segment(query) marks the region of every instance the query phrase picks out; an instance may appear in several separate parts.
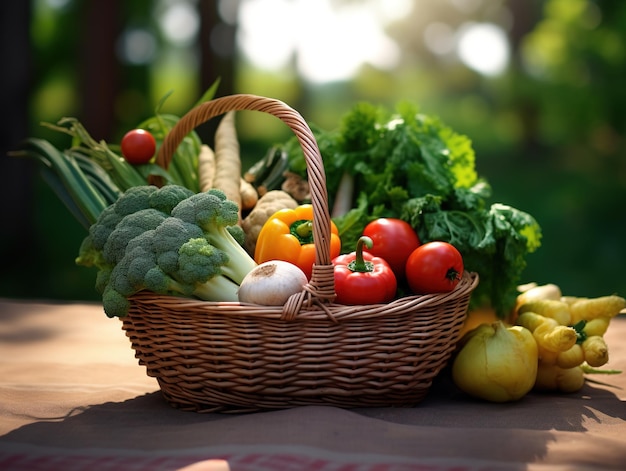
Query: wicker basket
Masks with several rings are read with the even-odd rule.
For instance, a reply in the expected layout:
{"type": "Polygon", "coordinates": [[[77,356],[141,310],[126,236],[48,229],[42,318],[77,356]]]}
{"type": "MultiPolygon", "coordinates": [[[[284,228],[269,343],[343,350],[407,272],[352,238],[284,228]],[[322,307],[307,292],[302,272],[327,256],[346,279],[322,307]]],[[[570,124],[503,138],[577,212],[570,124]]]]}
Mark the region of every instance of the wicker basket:
{"type": "Polygon", "coordinates": [[[230,110],[256,110],[276,116],[289,126],[297,137],[305,155],[314,211],[314,237],[316,241],[316,262],[310,282],[301,293],[292,296],[284,306],[275,307],[229,302],[210,302],[160,295],[145,291],[132,296],[130,312],[123,320],[123,327],[141,364],[146,366],[148,375],[156,378],[165,398],[173,407],[199,412],[241,412],[318,404],[352,407],[414,406],[425,397],[434,378],[448,362],[465,318],[470,296],[479,281],[476,273],[466,273],[451,293],[403,297],[387,304],[348,306],[334,303],[334,279],[329,246],[330,223],[323,163],[313,134],[299,113],[279,100],[251,95],[231,95],[203,103],[184,115],[164,141],[156,161],[166,168],[176,148],[186,134],[199,125],[230,110]]]}

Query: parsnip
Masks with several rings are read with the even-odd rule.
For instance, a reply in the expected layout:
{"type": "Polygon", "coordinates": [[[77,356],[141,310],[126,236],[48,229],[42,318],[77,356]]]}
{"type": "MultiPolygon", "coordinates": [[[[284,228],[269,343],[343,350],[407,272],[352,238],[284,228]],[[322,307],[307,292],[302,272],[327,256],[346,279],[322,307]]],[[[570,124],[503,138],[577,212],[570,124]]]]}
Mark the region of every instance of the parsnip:
{"type": "Polygon", "coordinates": [[[228,199],[236,203],[241,211],[242,205],[240,190],[240,184],[242,168],[241,164],[240,151],[235,125],[235,111],[228,111],[221,120],[216,130],[215,137],[215,165],[216,169],[213,187],[222,190],[228,199]]]}
{"type": "Polygon", "coordinates": [[[524,312],[518,316],[517,323],[531,331],[537,342],[538,346],[548,351],[557,353],[566,351],[576,343],[577,339],[577,334],[574,328],[558,324],[556,320],[542,316],[533,312],[524,312]]]}
{"type": "Polygon", "coordinates": [[[592,367],[597,367],[602,366],[608,362],[609,356],[608,347],[602,336],[589,336],[581,345],[584,356],[584,360],[592,367]]]}
{"type": "Polygon", "coordinates": [[[518,287],[521,293],[517,297],[515,311],[517,312],[520,306],[526,303],[542,299],[559,300],[562,295],[561,289],[555,284],[537,285],[535,282],[530,284],[524,285],[518,287]]]}
{"type": "Polygon", "coordinates": [[[198,159],[198,165],[199,183],[200,191],[204,192],[213,187],[216,170],[215,155],[214,151],[207,145],[203,143],[198,159]]]}
{"type": "Polygon", "coordinates": [[[576,343],[569,349],[563,352],[558,353],[556,357],[556,363],[559,367],[564,368],[572,368],[580,365],[585,361],[585,357],[581,344],[576,343]]]}
{"type": "Polygon", "coordinates": [[[600,317],[605,317],[612,318],[619,314],[621,310],[626,309],[626,300],[619,296],[611,295],[593,298],[577,300],[570,305],[570,310],[572,318],[570,323],[574,324],[581,320],[591,320],[600,317]]]}
{"type": "Polygon", "coordinates": [[[571,393],[579,391],[583,387],[585,380],[582,368],[578,366],[571,368],[562,368],[555,364],[547,365],[539,362],[535,384],[533,389],[539,391],[556,392],[571,393]]]}
{"type": "Polygon", "coordinates": [[[571,321],[570,306],[561,300],[551,299],[537,299],[527,301],[520,306],[518,310],[519,314],[530,311],[555,320],[560,324],[565,326],[570,325],[571,321]]]}
{"type": "Polygon", "coordinates": [[[259,195],[257,191],[251,183],[247,181],[242,177],[240,180],[240,185],[241,207],[242,211],[248,211],[253,209],[257,203],[259,199],[259,195]]]}
{"type": "Polygon", "coordinates": [[[588,336],[595,336],[593,335],[603,336],[608,329],[610,322],[610,318],[603,316],[601,316],[594,319],[588,320],[583,328],[584,334],[588,336]]]}

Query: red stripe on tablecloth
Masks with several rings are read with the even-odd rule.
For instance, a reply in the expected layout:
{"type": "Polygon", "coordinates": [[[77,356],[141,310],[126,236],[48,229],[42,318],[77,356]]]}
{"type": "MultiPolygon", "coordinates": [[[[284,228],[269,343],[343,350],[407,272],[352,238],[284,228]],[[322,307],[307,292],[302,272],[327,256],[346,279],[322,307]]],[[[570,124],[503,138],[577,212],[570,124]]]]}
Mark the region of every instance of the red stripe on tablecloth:
{"type": "Polygon", "coordinates": [[[0,453],[0,470],[7,471],[161,471],[179,470],[191,465],[211,460],[224,460],[228,462],[231,471],[495,471],[498,467],[479,463],[469,464],[417,463],[413,461],[404,462],[398,459],[393,459],[394,463],[386,463],[383,456],[376,463],[371,460],[360,462],[328,459],[293,453],[254,453],[214,456],[127,456],[76,454],[61,455],[49,454],[38,454],[34,456],[23,453],[0,453]]]}

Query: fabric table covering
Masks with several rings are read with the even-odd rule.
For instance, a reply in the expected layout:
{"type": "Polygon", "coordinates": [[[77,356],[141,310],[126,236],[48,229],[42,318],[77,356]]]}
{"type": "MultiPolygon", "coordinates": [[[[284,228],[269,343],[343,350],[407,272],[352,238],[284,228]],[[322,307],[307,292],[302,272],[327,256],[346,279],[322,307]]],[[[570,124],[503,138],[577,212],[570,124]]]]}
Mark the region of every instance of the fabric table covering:
{"type": "Polygon", "coordinates": [[[155,379],[147,376],[144,367],[139,365],[118,319],[108,319],[98,303],[62,303],[0,299],[0,470],[109,470],[158,471],[163,470],[300,471],[453,471],[626,469],[626,316],[614,319],[605,337],[610,349],[610,362],[604,367],[625,371],[616,375],[594,375],[581,391],[573,394],[530,394],[518,402],[502,404],[489,403],[469,398],[453,385],[448,368],[438,376],[426,398],[416,407],[343,409],[330,406],[312,406],[245,414],[202,414],[174,409],[163,399],[155,379]]]}

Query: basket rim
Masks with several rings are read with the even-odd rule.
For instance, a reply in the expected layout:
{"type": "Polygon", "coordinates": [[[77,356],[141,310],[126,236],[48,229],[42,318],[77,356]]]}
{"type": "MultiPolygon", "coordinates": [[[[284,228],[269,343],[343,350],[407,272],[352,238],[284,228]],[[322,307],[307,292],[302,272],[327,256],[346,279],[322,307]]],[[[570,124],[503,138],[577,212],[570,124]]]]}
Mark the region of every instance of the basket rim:
{"type": "Polygon", "coordinates": [[[286,321],[307,320],[329,320],[334,323],[347,321],[389,317],[392,314],[411,314],[419,309],[432,308],[464,298],[469,297],[478,284],[480,275],[474,272],[464,272],[463,277],[455,289],[447,293],[417,294],[401,297],[384,304],[352,305],[347,305],[335,303],[326,304],[312,303],[302,307],[294,313],[289,310],[287,305],[281,306],[269,306],[246,303],[219,301],[206,301],[169,295],[162,295],[145,290],[135,294],[129,298],[131,304],[146,305],[160,308],[165,311],[182,310],[187,309],[226,316],[240,316],[257,317],[265,319],[286,321]]]}

